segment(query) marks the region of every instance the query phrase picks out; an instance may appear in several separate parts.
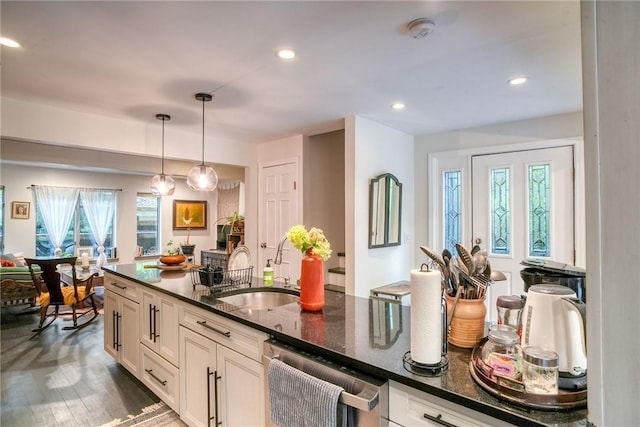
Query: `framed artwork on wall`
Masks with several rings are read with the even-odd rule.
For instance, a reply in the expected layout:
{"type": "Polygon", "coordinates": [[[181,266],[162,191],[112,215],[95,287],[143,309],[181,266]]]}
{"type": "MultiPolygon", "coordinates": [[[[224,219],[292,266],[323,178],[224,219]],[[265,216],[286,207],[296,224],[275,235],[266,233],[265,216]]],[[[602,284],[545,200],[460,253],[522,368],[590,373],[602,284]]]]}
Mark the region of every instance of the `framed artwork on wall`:
{"type": "Polygon", "coordinates": [[[188,229],[207,229],[207,201],[181,200],[174,200],[173,205],[173,230],[188,229]]]}
{"type": "Polygon", "coordinates": [[[29,219],[30,213],[30,202],[13,201],[11,205],[11,219],[29,219]]]}

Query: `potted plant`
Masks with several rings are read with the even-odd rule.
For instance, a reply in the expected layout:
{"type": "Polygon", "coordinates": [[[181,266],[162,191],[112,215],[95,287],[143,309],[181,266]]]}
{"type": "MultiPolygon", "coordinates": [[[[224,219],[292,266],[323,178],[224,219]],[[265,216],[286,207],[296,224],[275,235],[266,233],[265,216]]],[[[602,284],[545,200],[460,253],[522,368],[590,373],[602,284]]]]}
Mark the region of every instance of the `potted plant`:
{"type": "Polygon", "coordinates": [[[160,262],[166,265],[175,265],[183,263],[186,259],[184,255],[180,254],[180,249],[174,244],[172,240],[169,240],[166,246],[166,250],[164,254],[160,257],[160,262]]]}
{"type": "Polygon", "coordinates": [[[187,236],[186,241],[185,243],[181,243],[180,247],[183,254],[188,256],[189,255],[193,255],[193,254],[195,250],[195,244],[190,244],[189,240],[190,236],[190,227],[188,227],[187,230],[187,236]]]}

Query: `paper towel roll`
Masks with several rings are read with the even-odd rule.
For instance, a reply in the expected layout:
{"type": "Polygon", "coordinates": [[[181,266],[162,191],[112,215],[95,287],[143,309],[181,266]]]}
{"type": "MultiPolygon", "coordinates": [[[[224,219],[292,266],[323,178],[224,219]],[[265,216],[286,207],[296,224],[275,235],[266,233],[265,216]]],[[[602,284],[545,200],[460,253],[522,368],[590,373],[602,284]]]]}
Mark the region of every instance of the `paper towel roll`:
{"type": "Polygon", "coordinates": [[[441,361],[442,343],[441,290],[441,273],[436,270],[411,270],[411,283],[411,358],[416,362],[426,364],[436,364],[441,361]]]}

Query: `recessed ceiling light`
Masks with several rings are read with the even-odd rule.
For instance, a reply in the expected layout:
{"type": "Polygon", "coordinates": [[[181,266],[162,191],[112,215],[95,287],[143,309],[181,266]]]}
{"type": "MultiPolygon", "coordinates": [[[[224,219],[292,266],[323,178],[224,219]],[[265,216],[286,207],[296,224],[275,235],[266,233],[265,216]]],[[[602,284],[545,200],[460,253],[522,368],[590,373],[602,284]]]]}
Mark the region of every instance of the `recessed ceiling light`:
{"type": "Polygon", "coordinates": [[[17,42],[11,39],[3,37],[0,37],[0,45],[3,45],[9,47],[16,48],[20,47],[20,44],[17,42]]]}
{"type": "Polygon", "coordinates": [[[520,76],[522,77],[516,77],[509,79],[507,83],[511,85],[520,85],[525,83],[529,80],[528,79],[527,77],[520,76]]]}
{"type": "Polygon", "coordinates": [[[291,49],[280,49],[276,51],[276,54],[279,58],[284,59],[293,59],[295,56],[295,52],[291,49]]]}
{"type": "Polygon", "coordinates": [[[401,102],[398,102],[391,104],[391,108],[395,110],[401,110],[405,108],[405,104],[401,102]]]}

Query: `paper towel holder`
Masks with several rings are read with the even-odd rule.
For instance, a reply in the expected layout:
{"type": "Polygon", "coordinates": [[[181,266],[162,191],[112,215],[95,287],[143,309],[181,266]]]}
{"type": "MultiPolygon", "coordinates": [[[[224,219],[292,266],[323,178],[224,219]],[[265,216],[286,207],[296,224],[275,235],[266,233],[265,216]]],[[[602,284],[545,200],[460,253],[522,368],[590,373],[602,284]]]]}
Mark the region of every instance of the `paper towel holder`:
{"type": "MultiPolygon", "coordinates": [[[[446,299],[442,296],[441,310],[442,322],[442,332],[441,330],[442,342],[441,359],[439,363],[430,364],[418,362],[412,359],[410,350],[405,353],[403,357],[403,366],[407,371],[420,376],[441,376],[447,371],[449,362],[447,357],[448,347],[448,335],[447,312],[446,299]]],[[[426,265],[427,271],[430,271],[428,265],[423,262],[419,270],[424,271],[423,269],[426,265]]]]}

